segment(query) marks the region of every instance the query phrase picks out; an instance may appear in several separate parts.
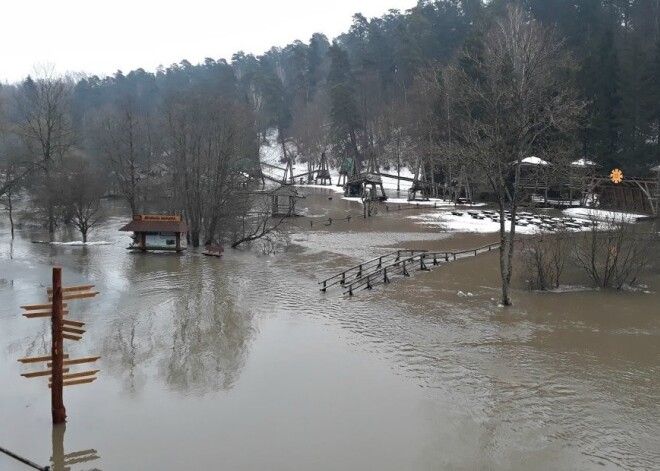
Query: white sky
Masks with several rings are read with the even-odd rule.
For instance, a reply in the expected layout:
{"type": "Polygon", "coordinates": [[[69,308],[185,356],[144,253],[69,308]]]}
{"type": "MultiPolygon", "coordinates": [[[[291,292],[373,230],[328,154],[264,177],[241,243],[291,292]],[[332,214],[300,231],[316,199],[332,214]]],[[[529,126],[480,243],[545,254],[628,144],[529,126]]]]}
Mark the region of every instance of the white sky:
{"type": "Polygon", "coordinates": [[[414,7],[416,0],[183,0],[114,0],[101,2],[97,0],[7,0],[0,3],[0,82],[13,82],[23,79],[38,64],[52,64],[58,72],[86,72],[100,75],[111,74],[120,68],[124,73],[140,67],[153,72],[159,64],[166,66],[185,58],[195,65],[206,57],[230,59],[232,54],[239,50],[259,54],[273,46],[283,46],[297,39],[307,42],[314,32],[324,33],[331,39],[348,30],[354,13],[360,12],[368,18],[384,15],[389,9],[405,10],[414,7]]]}

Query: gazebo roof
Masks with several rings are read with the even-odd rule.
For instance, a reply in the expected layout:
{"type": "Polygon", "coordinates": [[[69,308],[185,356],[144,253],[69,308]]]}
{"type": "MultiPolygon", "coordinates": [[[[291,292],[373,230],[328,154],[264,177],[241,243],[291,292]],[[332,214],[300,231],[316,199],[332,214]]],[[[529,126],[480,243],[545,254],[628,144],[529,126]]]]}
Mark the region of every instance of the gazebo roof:
{"type": "Polygon", "coordinates": [[[538,157],[534,156],[530,156],[523,159],[521,161],[522,164],[535,165],[551,165],[546,161],[538,157]]]}
{"type": "Polygon", "coordinates": [[[162,221],[140,220],[134,220],[119,229],[119,231],[136,232],[167,232],[182,233],[187,232],[188,228],[184,221],[162,221]]]}
{"type": "Polygon", "coordinates": [[[575,167],[594,167],[598,165],[594,162],[583,158],[572,162],[571,165],[575,167]]]}
{"type": "Polygon", "coordinates": [[[294,186],[290,185],[282,185],[268,193],[273,196],[289,196],[296,197],[300,198],[301,196],[297,191],[294,186]]]}

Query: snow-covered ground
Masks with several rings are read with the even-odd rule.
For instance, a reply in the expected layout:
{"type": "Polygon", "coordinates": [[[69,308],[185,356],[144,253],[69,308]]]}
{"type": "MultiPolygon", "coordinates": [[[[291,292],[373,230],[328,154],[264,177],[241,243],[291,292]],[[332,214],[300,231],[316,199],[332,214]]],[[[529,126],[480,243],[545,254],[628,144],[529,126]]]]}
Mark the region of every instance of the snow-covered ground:
{"type": "MultiPolygon", "coordinates": [[[[438,209],[435,211],[406,216],[422,225],[435,226],[451,232],[494,233],[499,232],[500,224],[490,218],[478,219],[471,217],[468,213],[458,216],[449,211],[455,207],[452,202],[439,199],[431,199],[427,201],[409,201],[405,198],[398,197],[394,198],[390,197],[385,204],[392,205],[415,205],[438,209]]],[[[565,217],[574,218],[577,223],[592,221],[598,221],[603,222],[621,220],[632,222],[647,216],[639,214],[624,213],[586,208],[570,208],[563,211],[565,217]]],[[[270,145],[261,147],[260,156],[262,162],[268,164],[262,165],[263,173],[277,180],[283,180],[285,164],[281,163],[282,149],[273,136],[269,139],[270,145]],[[282,169],[273,168],[268,165],[280,167],[282,169]]],[[[307,176],[295,178],[297,187],[330,189],[337,193],[343,193],[343,188],[338,186],[339,176],[338,169],[331,169],[330,173],[332,180],[332,185],[326,185],[306,184],[307,176]],[[304,183],[300,183],[302,177],[304,183]]],[[[516,232],[520,234],[537,234],[548,230],[547,224],[544,228],[540,227],[542,220],[534,220],[528,225],[516,225],[516,232]]],[[[382,180],[385,190],[391,193],[397,190],[397,179],[383,176],[382,180]]],[[[297,163],[293,165],[293,176],[306,173],[308,169],[306,163],[297,163]]],[[[400,192],[408,192],[412,182],[400,180],[400,192]]],[[[400,173],[402,177],[412,178],[414,174],[407,168],[402,168],[400,173]]],[[[578,231],[589,230],[588,224],[580,227],[566,227],[565,230],[578,231]]],[[[468,209],[486,206],[484,202],[462,207],[468,209]]],[[[353,197],[343,197],[343,199],[360,203],[362,199],[353,197]]],[[[396,174],[396,169],[391,169],[385,173],[396,174]]],[[[507,229],[510,224],[507,220],[507,229]]]]}
{"type": "MultiPolygon", "coordinates": [[[[273,166],[280,167],[282,170],[270,167],[266,165],[262,165],[262,169],[263,173],[277,180],[283,180],[285,164],[281,162],[283,154],[281,145],[278,145],[274,135],[268,138],[269,145],[262,145],[260,149],[260,156],[261,162],[273,166]]],[[[339,180],[339,170],[334,168],[330,168],[330,173],[332,181],[332,185],[324,185],[306,184],[307,176],[302,177],[304,182],[300,185],[300,177],[296,179],[295,186],[314,188],[333,188],[339,193],[343,192],[342,188],[336,186],[339,180]]],[[[383,186],[385,190],[397,191],[397,178],[382,177],[383,186]]],[[[307,163],[302,163],[296,162],[293,166],[293,175],[296,176],[308,172],[307,163]]],[[[413,178],[412,172],[406,167],[402,167],[400,173],[400,177],[413,178]]],[[[402,180],[400,183],[400,191],[407,192],[410,187],[412,182],[402,180]]],[[[388,172],[381,168],[382,171],[393,175],[397,173],[395,168],[391,168],[388,172]]]]}
{"type": "MultiPolygon", "coordinates": [[[[447,211],[440,211],[432,213],[426,213],[407,217],[417,221],[423,225],[435,226],[451,232],[490,233],[494,233],[499,232],[500,224],[488,218],[482,219],[475,219],[466,213],[461,216],[455,215],[447,211]]],[[[538,226],[529,225],[527,226],[516,226],[516,232],[522,234],[536,234],[542,231],[538,226]]],[[[507,220],[507,229],[510,224],[507,220]]]]}
{"type": "Polygon", "coordinates": [[[599,221],[618,221],[633,222],[638,219],[644,219],[648,217],[647,215],[639,214],[618,212],[591,208],[585,208],[581,207],[579,208],[570,208],[563,211],[564,214],[570,217],[576,217],[599,221]]]}
{"type": "Polygon", "coordinates": [[[108,245],[112,245],[114,242],[106,241],[87,241],[89,242],[77,241],[62,242],[52,241],[42,241],[36,240],[32,242],[34,243],[65,246],[91,246],[108,245]]]}

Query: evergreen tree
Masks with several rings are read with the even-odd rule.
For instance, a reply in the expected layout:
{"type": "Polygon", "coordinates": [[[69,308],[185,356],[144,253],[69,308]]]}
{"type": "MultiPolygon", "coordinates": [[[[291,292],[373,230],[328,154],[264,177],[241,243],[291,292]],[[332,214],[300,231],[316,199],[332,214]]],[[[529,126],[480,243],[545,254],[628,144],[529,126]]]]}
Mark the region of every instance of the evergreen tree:
{"type": "Polygon", "coordinates": [[[621,165],[621,161],[619,153],[620,147],[620,105],[621,101],[619,86],[619,66],[617,53],[614,42],[614,36],[612,30],[607,30],[603,36],[597,52],[597,61],[591,76],[591,85],[588,89],[588,97],[592,102],[592,123],[590,135],[591,147],[593,151],[592,159],[608,168],[621,165]]]}
{"type": "Polygon", "coordinates": [[[327,52],[330,58],[330,66],[327,83],[331,105],[330,116],[334,145],[340,152],[350,149],[359,161],[361,156],[358,144],[358,132],[361,128],[361,120],[352,83],[352,74],[347,52],[334,42],[327,52]]]}

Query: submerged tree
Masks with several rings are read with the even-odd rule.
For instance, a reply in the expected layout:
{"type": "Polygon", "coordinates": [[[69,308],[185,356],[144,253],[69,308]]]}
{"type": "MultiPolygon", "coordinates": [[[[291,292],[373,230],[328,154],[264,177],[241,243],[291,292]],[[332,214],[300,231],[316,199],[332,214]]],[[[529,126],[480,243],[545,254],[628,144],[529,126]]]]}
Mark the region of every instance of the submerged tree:
{"type": "Polygon", "coordinates": [[[175,207],[183,211],[189,226],[189,236],[194,247],[201,243],[209,243],[222,237],[226,222],[234,216],[231,212],[236,200],[244,199],[243,184],[249,171],[256,159],[256,134],[253,126],[254,120],[245,106],[216,96],[211,99],[195,91],[172,95],[167,103],[167,117],[166,134],[170,157],[170,167],[173,178],[173,194],[175,207]]]}
{"type": "Polygon", "coordinates": [[[71,98],[71,84],[48,68],[44,68],[33,80],[29,75],[21,85],[16,96],[17,125],[18,131],[35,157],[35,164],[41,171],[43,179],[34,201],[37,205],[42,206],[46,214],[48,231],[53,234],[55,226],[55,218],[53,192],[52,169],[56,162],[72,145],[73,133],[69,113],[71,98]]]}
{"type": "Polygon", "coordinates": [[[483,37],[483,47],[464,49],[459,66],[451,68],[447,74],[446,93],[452,97],[452,140],[447,145],[448,151],[478,166],[485,176],[496,198],[500,215],[500,270],[502,282],[502,304],[511,305],[510,284],[512,275],[515,243],[516,214],[522,194],[520,186],[520,168],[523,159],[533,155],[546,156],[570,154],[574,142],[573,133],[577,128],[583,105],[576,97],[567,72],[570,62],[563,48],[563,42],[553,30],[545,28],[518,7],[509,7],[505,16],[496,20],[483,37]],[[507,222],[506,211],[511,213],[507,222]]]}
{"type": "Polygon", "coordinates": [[[98,171],[92,167],[90,163],[79,158],[71,157],[57,177],[56,181],[61,191],[57,202],[61,209],[59,213],[64,223],[72,225],[80,232],[83,242],[86,243],[90,231],[101,223],[103,219],[100,207],[100,201],[105,191],[105,179],[101,177],[98,171]]]}
{"type": "Polygon", "coordinates": [[[631,218],[622,215],[605,218],[598,222],[595,217],[591,217],[591,230],[581,234],[574,245],[572,253],[576,263],[588,276],[596,286],[606,288],[610,287],[620,289],[627,285],[631,286],[635,284],[641,271],[649,262],[648,254],[653,252],[652,248],[654,241],[652,235],[640,233],[631,218]]]}
{"type": "Polygon", "coordinates": [[[140,109],[133,99],[127,97],[118,103],[98,111],[88,125],[88,130],[94,148],[101,154],[111,170],[118,192],[128,203],[133,214],[138,214],[145,206],[145,201],[149,188],[150,168],[156,157],[157,140],[151,118],[145,111],[140,109]]]}

